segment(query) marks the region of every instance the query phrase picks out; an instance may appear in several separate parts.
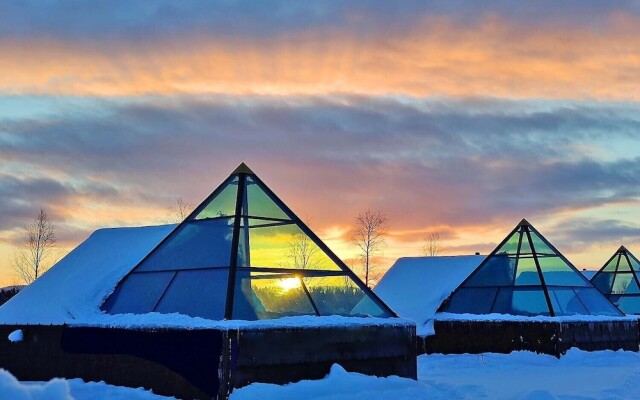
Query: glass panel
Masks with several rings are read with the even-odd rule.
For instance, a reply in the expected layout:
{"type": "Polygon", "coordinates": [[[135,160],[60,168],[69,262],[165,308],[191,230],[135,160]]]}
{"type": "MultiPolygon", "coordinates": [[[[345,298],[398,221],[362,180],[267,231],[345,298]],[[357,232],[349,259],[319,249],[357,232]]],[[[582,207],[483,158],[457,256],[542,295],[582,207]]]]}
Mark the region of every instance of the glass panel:
{"type": "Polygon", "coordinates": [[[640,296],[620,296],[620,298],[616,300],[616,304],[625,314],[640,314],[640,296]]]}
{"type": "Polygon", "coordinates": [[[224,316],[229,269],[209,269],[211,270],[179,271],[160,302],[155,311],[162,313],[177,313],[214,320],[223,320],[224,316]]]}
{"type": "Polygon", "coordinates": [[[495,287],[491,288],[461,288],[456,291],[454,296],[451,297],[446,308],[442,311],[453,313],[488,314],[489,314],[497,292],[498,288],[495,287]]]}
{"type": "Polygon", "coordinates": [[[513,255],[517,254],[518,246],[519,241],[521,234],[520,232],[515,232],[507,241],[507,242],[496,251],[496,254],[506,254],[513,255]]]}
{"type": "Polygon", "coordinates": [[[580,299],[587,309],[592,315],[603,315],[618,316],[623,314],[620,311],[616,309],[614,305],[610,302],[595,288],[576,288],[575,290],[580,299]]]}
{"type": "Polygon", "coordinates": [[[625,273],[629,273],[632,271],[629,263],[624,255],[621,255],[620,258],[619,264],[617,269],[616,272],[621,273],[619,272],[625,273]]]}
{"type": "Polygon", "coordinates": [[[592,283],[599,291],[605,294],[610,294],[613,280],[615,274],[607,272],[602,272],[593,277],[592,283]]]}
{"type": "Polygon", "coordinates": [[[563,316],[579,314],[583,315],[590,314],[575,293],[573,289],[566,289],[554,288],[556,289],[549,288],[548,290],[551,302],[556,316],[563,316]]]}
{"type": "Polygon", "coordinates": [[[547,254],[548,255],[557,255],[557,253],[553,250],[534,232],[530,230],[531,241],[533,245],[534,251],[538,254],[543,255],[547,254]]]}
{"type": "Polygon", "coordinates": [[[604,272],[615,272],[620,258],[620,254],[618,254],[612,258],[602,270],[604,272]]]}
{"type": "Polygon", "coordinates": [[[341,270],[297,225],[282,225],[280,226],[249,229],[250,257],[251,266],[258,267],[267,267],[301,269],[326,270],[340,271],[341,270]]]}
{"type": "Polygon", "coordinates": [[[640,290],[635,279],[630,271],[629,272],[616,274],[611,292],[611,294],[640,294],[640,290]]]}
{"type": "Polygon", "coordinates": [[[265,192],[251,177],[246,177],[246,187],[248,210],[244,210],[243,214],[247,215],[283,219],[290,219],[285,213],[265,192]]]}
{"type": "Polygon", "coordinates": [[[108,303],[105,306],[106,310],[112,314],[126,313],[139,314],[151,312],[174,275],[176,272],[154,272],[152,273],[133,273],[127,276],[119,285],[115,293],[109,297],[108,303]]]}
{"type": "Polygon", "coordinates": [[[492,311],[497,313],[529,316],[540,315],[550,315],[550,313],[542,287],[537,288],[525,289],[500,288],[495,304],[492,311]]]}
{"type": "Polygon", "coordinates": [[[320,315],[366,316],[384,317],[391,316],[388,312],[379,306],[365,293],[357,286],[349,276],[334,276],[330,277],[313,277],[303,278],[303,281],[307,287],[314,302],[319,311],[320,315]]]}
{"type": "Polygon", "coordinates": [[[226,219],[207,220],[186,222],[178,233],[172,236],[155,251],[151,255],[137,270],[144,271],[186,269],[208,267],[228,267],[230,260],[233,225],[233,218],[224,218],[226,219]]]}
{"type": "Polygon", "coordinates": [[[249,230],[245,227],[239,227],[239,237],[237,259],[237,266],[243,267],[251,265],[251,254],[250,250],[248,246],[249,242],[249,230]]]}
{"type": "Polygon", "coordinates": [[[238,177],[236,175],[231,182],[227,183],[227,186],[222,189],[202,210],[202,211],[195,216],[196,220],[208,218],[214,218],[226,216],[231,216],[235,215],[236,202],[237,198],[238,177]]]}
{"type": "Polygon", "coordinates": [[[316,315],[313,307],[303,288],[301,278],[290,274],[282,274],[280,278],[274,278],[274,274],[251,273],[247,271],[238,271],[236,278],[236,285],[234,303],[233,318],[253,320],[258,319],[272,319],[286,316],[307,315],[316,315]]]}
{"type": "Polygon", "coordinates": [[[578,271],[570,267],[565,261],[558,257],[546,257],[538,259],[546,285],[571,286],[578,286],[587,287],[591,286],[588,280],[578,271]]]}
{"type": "Polygon", "coordinates": [[[629,260],[634,271],[640,272],[640,261],[635,258],[632,254],[628,254],[629,260]]]}
{"type": "Polygon", "coordinates": [[[528,258],[532,257],[532,250],[527,236],[525,232],[523,232],[522,236],[522,240],[519,253],[520,257],[528,258]]]}
{"type": "Polygon", "coordinates": [[[515,285],[539,285],[541,284],[538,271],[533,258],[521,258],[518,262],[516,273],[515,285]]]}
{"type": "Polygon", "coordinates": [[[497,254],[486,261],[481,268],[476,270],[468,281],[464,285],[464,287],[498,286],[509,286],[513,284],[515,261],[515,259],[509,257],[505,254],[497,254]]]}

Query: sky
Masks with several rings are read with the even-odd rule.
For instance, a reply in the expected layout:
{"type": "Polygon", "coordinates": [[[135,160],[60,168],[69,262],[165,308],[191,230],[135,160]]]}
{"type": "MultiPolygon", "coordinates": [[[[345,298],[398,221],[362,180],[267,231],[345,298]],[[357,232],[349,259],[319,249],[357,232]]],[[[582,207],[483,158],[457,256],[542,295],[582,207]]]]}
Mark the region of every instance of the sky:
{"type": "Polygon", "coordinates": [[[60,257],[100,227],[157,225],[179,198],[198,205],[243,160],[341,257],[351,263],[357,253],[349,235],[356,214],[368,209],[383,211],[389,217],[389,233],[379,268],[388,267],[397,257],[421,255],[425,237],[437,231],[445,254],[488,253],[525,217],[579,268],[598,269],[621,244],[640,253],[640,2],[583,0],[526,2],[454,0],[442,1],[192,1],[132,1],[120,4],[77,0],[0,2],[0,284],[17,283],[8,260],[24,238],[24,228],[44,206],[55,226],[60,257]]]}

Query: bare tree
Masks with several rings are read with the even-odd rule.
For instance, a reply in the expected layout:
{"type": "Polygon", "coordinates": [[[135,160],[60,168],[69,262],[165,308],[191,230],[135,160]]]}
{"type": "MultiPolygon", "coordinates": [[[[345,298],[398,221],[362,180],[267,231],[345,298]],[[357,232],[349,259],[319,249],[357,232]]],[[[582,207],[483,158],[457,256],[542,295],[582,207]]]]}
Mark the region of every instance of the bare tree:
{"type": "Polygon", "coordinates": [[[318,248],[308,236],[301,232],[296,234],[295,234],[289,244],[288,258],[295,269],[314,269],[319,267],[320,261],[318,257],[318,248]]]}
{"type": "Polygon", "coordinates": [[[384,213],[377,211],[366,210],[365,212],[361,212],[355,219],[353,235],[353,239],[360,252],[363,264],[365,285],[369,286],[371,272],[374,266],[373,261],[374,256],[382,250],[385,244],[385,237],[388,225],[388,219],[384,213]]]}
{"type": "Polygon", "coordinates": [[[157,220],[162,223],[178,223],[183,222],[192,211],[195,207],[195,205],[191,203],[184,201],[182,197],[178,197],[174,206],[169,208],[168,213],[164,218],[158,218],[157,220]]]}
{"type": "Polygon", "coordinates": [[[50,268],[53,264],[49,259],[55,247],[56,241],[54,227],[49,220],[45,209],[41,208],[39,213],[32,224],[26,227],[26,237],[24,242],[22,248],[14,253],[13,258],[10,262],[11,266],[16,273],[27,285],[34,281],[50,268]]]}
{"type": "Polygon", "coordinates": [[[441,246],[441,241],[439,233],[435,232],[429,234],[429,236],[425,238],[425,243],[423,249],[424,255],[429,256],[435,256],[441,253],[446,250],[441,246]]]}

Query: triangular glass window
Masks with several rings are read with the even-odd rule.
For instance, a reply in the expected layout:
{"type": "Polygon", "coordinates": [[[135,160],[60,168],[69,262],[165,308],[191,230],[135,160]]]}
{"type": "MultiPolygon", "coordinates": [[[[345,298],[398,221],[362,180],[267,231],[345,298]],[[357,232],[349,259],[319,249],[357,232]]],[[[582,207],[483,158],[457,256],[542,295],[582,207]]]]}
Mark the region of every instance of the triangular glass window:
{"type": "Polygon", "coordinates": [[[178,226],[122,280],[101,307],[110,314],[129,313],[139,314],[151,312],[176,313],[215,320],[226,319],[257,320],[299,315],[329,315],[389,317],[395,314],[342,263],[248,167],[242,165],[182,223],[178,226]]]}
{"type": "Polygon", "coordinates": [[[629,250],[622,246],[591,279],[592,284],[622,311],[627,314],[640,314],[640,283],[638,275],[640,262],[629,250]]]}
{"type": "Polygon", "coordinates": [[[238,177],[231,177],[216,190],[208,200],[205,200],[205,203],[197,208],[193,219],[199,220],[201,219],[225,217],[232,216],[235,214],[235,208],[237,199],[238,177]]]}
{"type": "Polygon", "coordinates": [[[546,316],[555,316],[579,314],[604,315],[622,315],[617,309],[595,290],[589,281],[554,248],[538,231],[524,219],[507,237],[476,269],[440,307],[439,312],[482,314],[496,313],[529,316],[541,315],[546,316]]]}

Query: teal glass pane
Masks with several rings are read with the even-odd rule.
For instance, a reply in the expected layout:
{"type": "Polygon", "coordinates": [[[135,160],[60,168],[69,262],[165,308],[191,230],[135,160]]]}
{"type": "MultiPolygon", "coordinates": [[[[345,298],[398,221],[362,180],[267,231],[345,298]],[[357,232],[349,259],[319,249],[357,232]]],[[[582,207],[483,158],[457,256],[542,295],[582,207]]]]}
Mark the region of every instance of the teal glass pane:
{"type": "Polygon", "coordinates": [[[618,273],[630,273],[632,272],[632,268],[628,260],[627,259],[623,253],[621,256],[620,254],[620,259],[617,270],[618,273]]]}
{"type": "Polygon", "coordinates": [[[548,288],[548,291],[552,306],[556,316],[567,316],[579,314],[580,315],[587,315],[590,314],[572,288],[548,288]]]}
{"type": "Polygon", "coordinates": [[[541,283],[538,271],[533,258],[519,258],[516,273],[515,285],[540,285],[541,283]]]}
{"type": "Polygon", "coordinates": [[[606,294],[610,294],[614,277],[616,277],[614,273],[605,272],[601,272],[594,276],[591,283],[602,293],[606,294]]]}
{"type": "Polygon", "coordinates": [[[228,277],[229,273],[228,269],[212,269],[208,270],[187,270],[179,271],[154,311],[161,313],[176,313],[213,320],[223,320],[224,316],[228,277]]]}
{"type": "Polygon", "coordinates": [[[550,315],[549,308],[542,287],[536,288],[517,289],[511,288],[500,288],[492,312],[496,313],[518,315],[528,316],[543,315],[550,315]]]}
{"type": "Polygon", "coordinates": [[[591,285],[587,279],[581,273],[570,266],[564,260],[559,257],[541,257],[538,260],[546,285],[569,286],[573,286],[590,287],[591,285]]]}
{"type": "Polygon", "coordinates": [[[176,272],[152,272],[150,273],[133,273],[129,275],[121,282],[116,290],[105,305],[105,308],[112,314],[130,313],[135,314],[139,314],[152,312],[154,307],[167,287],[176,272]]]}
{"type": "Polygon", "coordinates": [[[640,290],[634,277],[631,271],[624,273],[619,272],[615,276],[612,287],[611,294],[640,294],[640,290]]]}
{"type": "Polygon", "coordinates": [[[464,287],[500,286],[508,286],[513,285],[515,265],[515,258],[509,257],[505,254],[496,254],[485,262],[480,268],[476,270],[470,278],[464,285],[464,287]]]}
{"type": "Polygon", "coordinates": [[[519,240],[520,240],[521,232],[517,231],[512,234],[512,235],[496,252],[496,254],[504,254],[513,255],[517,254],[518,250],[519,240]]]}
{"type": "Polygon", "coordinates": [[[522,241],[520,247],[519,257],[524,258],[532,258],[532,250],[526,233],[524,232],[523,231],[522,237],[522,241]]]}
{"type": "Polygon", "coordinates": [[[387,317],[391,315],[376,303],[371,297],[360,289],[350,277],[346,276],[306,277],[302,279],[308,290],[321,316],[333,315],[387,317]]]}
{"type": "Polygon", "coordinates": [[[533,245],[533,250],[538,254],[545,255],[556,255],[558,253],[551,249],[540,236],[535,233],[536,232],[530,231],[531,241],[533,245]]]}
{"type": "Polygon", "coordinates": [[[238,178],[236,177],[229,181],[215,197],[211,199],[207,205],[193,218],[197,220],[209,218],[215,218],[235,215],[236,204],[237,198],[238,178]]]}
{"type": "Polygon", "coordinates": [[[596,315],[621,316],[623,314],[595,288],[576,288],[575,291],[578,296],[591,315],[596,315]]]}
{"type": "Polygon", "coordinates": [[[247,206],[247,210],[243,210],[243,214],[253,216],[269,218],[285,219],[289,220],[290,219],[286,214],[266,193],[257,182],[254,181],[251,177],[247,177],[246,180],[247,206]]]}
{"type": "Polygon", "coordinates": [[[445,307],[442,312],[457,313],[484,314],[491,314],[491,307],[497,294],[498,288],[494,287],[489,287],[485,288],[477,287],[472,288],[462,287],[456,291],[454,295],[449,300],[446,307],[445,307]]]}
{"type": "Polygon", "coordinates": [[[189,221],[180,226],[179,231],[173,234],[164,242],[138,267],[135,271],[147,271],[170,270],[212,267],[228,267],[230,262],[232,236],[233,228],[233,218],[189,221]]]}
{"type": "Polygon", "coordinates": [[[615,272],[617,269],[621,255],[622,254],[618,254],[613,257],[612,258],[602,270],[604,272],[615,272]]]}

